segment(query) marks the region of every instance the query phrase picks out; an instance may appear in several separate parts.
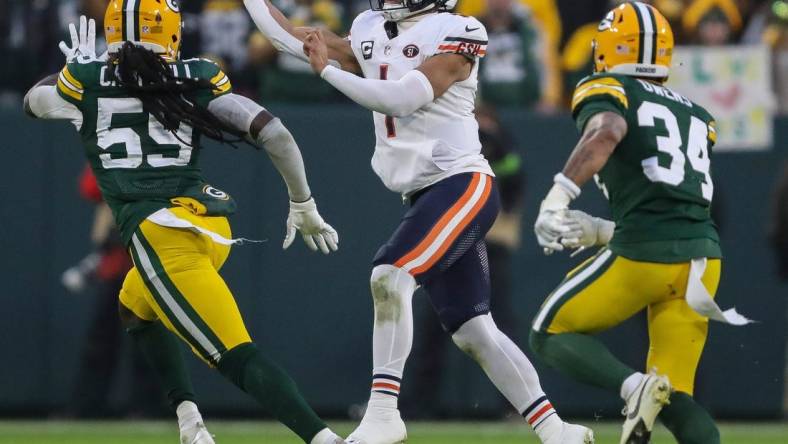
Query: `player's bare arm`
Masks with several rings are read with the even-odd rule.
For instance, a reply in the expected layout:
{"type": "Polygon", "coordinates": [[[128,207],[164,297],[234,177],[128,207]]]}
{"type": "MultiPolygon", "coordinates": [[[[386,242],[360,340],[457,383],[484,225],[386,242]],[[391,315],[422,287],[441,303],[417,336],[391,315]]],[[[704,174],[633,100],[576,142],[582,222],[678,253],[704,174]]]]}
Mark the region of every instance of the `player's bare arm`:
{"type": "Polygon", "coordinates": [[[562,172],[564,176],[580,188],[604,167],[617,146],[626,135],[628,129],[626,120],[617,113],[606,111],[594,115],[588,122],[580,140],[571,154],[562,172]]]}
{"type": "Polygon", "coordinates": [[[417,70],[423,73],[427,78],[432,86],[436,98],[443,96],[453,84],[466,80],[471,74],[475,62],[463,54],[440,54],[432,57],[425,61],[417,70]]]}
{"type": "MultiPolygon", "coordinates": [[[[244,0],[245,6],[257,27],[272,43],[279,50],[306,60],[303,48],[303,43],[310,32],[314,32],[315,28],[294,26],[281,11],[267,0],[244,0]]],[[[323,30],[328,52],[328,58],[337,62],[345,71],[360,73],[360,68],[353,52],[349,41],[328,30],[323,30]]]]}
{"type": "Polygon", "coordinates": [[[595,114],[587,123],[580,141],[573,151],[562,172],[556,175],[554,179],[555,183],[541,204],[539,216],[535,225],[535,233],[540,244],[548,255],[553,251],[561,251],[566,247],[572,248],[606,244],[612,237],[615,227],[615,223],[599,218],[593,217],[581,211],[569,210],[569,204],[580,195],[580,188],[603,168],[619,143],[624,139],[628,131],[626,120],[617,113],[607,111],[595,114]]]}

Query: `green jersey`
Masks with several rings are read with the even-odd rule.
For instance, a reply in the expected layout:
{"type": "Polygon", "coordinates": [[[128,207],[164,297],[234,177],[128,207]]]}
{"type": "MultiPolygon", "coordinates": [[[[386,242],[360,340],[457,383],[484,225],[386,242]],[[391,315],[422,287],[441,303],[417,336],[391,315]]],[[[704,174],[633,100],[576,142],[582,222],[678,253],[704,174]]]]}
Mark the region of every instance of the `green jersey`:
{"type": "Polygon", "coordinates": [[[591,117],[599,112],[612,111],[626,119],[628,131],[596,178],[609,201],[617,228],[609,247],[614,253],[634,260],[668,263],[682,262],[701,257],[721,258],[718,232],[710,215],[713,187],[711,172],[711,148],[716,140],[715,121],[707,111],[678,93],[656,83],[621,75],[597,74],[582,80],[577,87],[572,103],[573,115],[581,132],[591,117]]]}
{"type": "MultiPolygon", "coordinates": [[[[235,203],[227,194],[208,185],[203,178],[199,166],[199,134],[186,125],[181,125],[176,135],[164,128],[162,124],[145,110],[141,101],[116,84],[112,63],[94,61],[89,63],[68,63],[58,76],[57,91],[60,96],[77,107],[82,115],[81,122],[76,122],[87,156],[105,200],[112,210],[124,240],[127,244],[137,227],[147,217],[160,209],[178,204],[188,206],[198,214],[215,215],[229,215],[235,210],[235,203]]],[[[207,60],[193,59],[171,63],[175,76],[210,80],[215,87],[194,92],[187,98],[200,106],[207,107],[212,100],[231,91],[230,81],[217,65],[207,60]]]]}

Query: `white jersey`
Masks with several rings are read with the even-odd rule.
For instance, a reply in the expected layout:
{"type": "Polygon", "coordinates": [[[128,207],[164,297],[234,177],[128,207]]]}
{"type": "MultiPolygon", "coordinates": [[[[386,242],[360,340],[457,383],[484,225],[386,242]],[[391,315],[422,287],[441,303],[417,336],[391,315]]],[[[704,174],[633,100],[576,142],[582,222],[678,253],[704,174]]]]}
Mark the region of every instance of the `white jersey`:
{"type": "Polygon", "coordinates": [[[428,14],[406,29],[401,28],[398,36],[390,40],[384,26],[386,21],[381,12],[369,10],[360,14],[353,23],[350,35],[352,48],[366,78],[397,80],[421,65],[429,58],[437,54],[454,53],[465,55],[476,62],[468,79],[454,84],[444,95],[407,117],[395,118],[373,112],[376,135],[376,147],[372,162],[373,169],[387,187],[393,191],[407,195],[446,178],[463,172],[478,172],[493,175],[491,168],[481,152],[477,123],[474,116],[475,101],[478,85],[478,62],[485,54],[488,40],[486,30],[477,19],[444,12],[428,14]]]}

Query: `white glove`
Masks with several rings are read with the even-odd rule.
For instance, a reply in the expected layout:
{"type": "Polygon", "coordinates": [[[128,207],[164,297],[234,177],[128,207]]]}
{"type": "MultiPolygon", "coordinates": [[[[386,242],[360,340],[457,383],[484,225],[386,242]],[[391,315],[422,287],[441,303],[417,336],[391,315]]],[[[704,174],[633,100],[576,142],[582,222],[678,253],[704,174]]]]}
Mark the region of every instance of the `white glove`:
{"type": "Polygon", "coordinates": [[[569,179],[559,172],[554,179],[555,183],[541,204],[539,214],[535,224],[534,229],[539,245],[543,247],[544,253],[548,255],[556,251],[563,251],[564,247],[559,240],[563,237],[578,237],[579,233],[572,231],[572,227],[568,226],[566,215],[569,203],[580,195],[580,189],[569,179]]]}
{"type": "Polygon", "coordinates": [[[556,251],[563,251],[564,246],[561,242],[561,238],[565,235],[569,233],[570,228],[566,225],[566,209],[556,210],[542,209],[539,214],[535,224],[534,229],[539,245],[543,247],[545,254],[549,255],[556,251]]]}
{"type": "Polygon", "coordinates": [[[76,61],[80,63],[88,63],[99,59],[96,54],[95,46],[96,36],[95,22],[92,18],[88,20],[85,15],[80,16],[79,33],[74,23],[69,24],[69,29],[71,41],[71,47],[64,41],[59,42],[59,47],[65,56],[67,64],[76,61]]]}
{"type": "Polygon", "coordinates": [[[318,247],[325,254],[338,250],[339,238],[335,229],[325,222],[319,214],[314,199],[311,198],[307,201],[302,203],[290,202],[290,211],[287,220],[287,232],[283,245],[283,249],[288,249],[295,239],[296,231],[300,232],[307,246],[313,251],[318,251],[318,247]]]}
{"type": "Polygon", "coordinates": [[[582,211],[576,210],[569,210],[565,215],[566,227],[569,228],[569,232],[564,234],[560,242],[563,246],[571,249],[578,248],[586,248],[601,245],[606,245],[612,239],[615,228],[615,223],[602,218],[594,217],[582,211]]]}

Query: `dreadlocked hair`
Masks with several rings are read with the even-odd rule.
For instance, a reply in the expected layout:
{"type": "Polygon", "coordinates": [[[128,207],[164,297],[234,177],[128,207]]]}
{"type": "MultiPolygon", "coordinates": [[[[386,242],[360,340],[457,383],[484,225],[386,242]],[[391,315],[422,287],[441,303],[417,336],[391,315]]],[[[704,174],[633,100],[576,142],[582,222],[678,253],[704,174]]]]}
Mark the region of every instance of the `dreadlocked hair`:
{"type": "Polygon", "coordinates": [[[144,110],[153,116],[182,143],[193,146],[190,142],[182,140],[178,134],[178,129],[181,124],[186,124],[208,138],[236,147],[236,143],[245,141],[245,133],[229,126],[221,121],[205,108],[188,99],[188,94],[203,90],[214,90],[219,89],[207,79],[195,79],[176,76],[171,67],[162,57],[147,49],[126,41],[115,56],[116,69],[115,74],[116,82],[133,96],[142,101],[144,110]]]}

